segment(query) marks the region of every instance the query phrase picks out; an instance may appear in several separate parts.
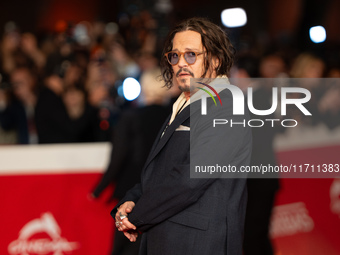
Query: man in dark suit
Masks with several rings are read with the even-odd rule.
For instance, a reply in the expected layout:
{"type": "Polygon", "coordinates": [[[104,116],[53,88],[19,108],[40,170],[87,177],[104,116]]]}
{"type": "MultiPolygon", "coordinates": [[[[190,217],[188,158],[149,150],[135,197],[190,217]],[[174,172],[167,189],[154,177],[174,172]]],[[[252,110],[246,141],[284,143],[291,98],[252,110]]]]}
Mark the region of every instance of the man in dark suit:
{"type": "Polygon", "coordinates": [[[249,164],[251,152],[251,129],[245,125],[219,125],[213,130],[212,125],[214,119],[229,118],[239,123],[248,116],[233,116],[233,100],[229,89],[221,90],[219,94],[223,99],[223,108],[216,107],[210,97],[207,101],[208,114],[202,117],[199,110],[200,100],[193,100],[198,98],[199,92],[191,83],[193,78],[211,78],[210,86],[219,77],[225,78],[233,62],[233,48],[227,36],[221,28],[205,19],[193,18],[180,23],[169,35],[164,48],[164,58],[161,62],[165,83],[169,88],[174,84],[183,92],[173,106],[173,111],[160,131],[152,148],[141,175],[141,183],[132,188],[110,213],[116,220],[116,226],[133,243],[141,232],[142,235],[140,254],[147,255],[199,254],[203,255],[242,254],[242,241],[246,203],[246,178],[207,178],[209,173],[202,178],[191,178],[192,168],[196,166],[207,165],[233,166],[237,169],[249,164]]]}

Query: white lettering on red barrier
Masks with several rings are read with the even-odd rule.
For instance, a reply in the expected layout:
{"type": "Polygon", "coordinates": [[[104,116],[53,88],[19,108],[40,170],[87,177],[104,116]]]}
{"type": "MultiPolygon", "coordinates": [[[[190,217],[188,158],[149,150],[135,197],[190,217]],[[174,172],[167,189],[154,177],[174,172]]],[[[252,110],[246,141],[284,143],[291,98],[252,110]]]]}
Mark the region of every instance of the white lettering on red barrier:
{"type": "Polygon", "coordinates": [[[334,179],[334,180],[330,188],[330,199],[331,201],[330,208],[333,213],[339,215],[340,218],[340,179],[334,179]]]}
{"type": "Polygon", "coordinates": [[[301,202],[296,202],[298,203],[287,204],[274,207],[272,215],[270,230],[270,236],[273,238],[294,235],[298,233],[302,233],[311,232],[314,227],[314,221],[310,216],[308,211],[305,205],[305,203],[301,202]]]}
{"type": "Polygon", "coordinates": [[[39,219],[35,219],[29,222],[20,230],[18,239],[13,241],[9,244],[8,249],[9,254],[14,255],[44,254],[53,253],[53,255],[61,255],[65,252],[69,252],[79,248],[79,244],[76,242],[70,242],[65,238],[61,237],[61,230],[55,219],[51,213],[45,212],[39,219]],[[51,238],[30,238],[39,233],[45,233],[51,238]]]}

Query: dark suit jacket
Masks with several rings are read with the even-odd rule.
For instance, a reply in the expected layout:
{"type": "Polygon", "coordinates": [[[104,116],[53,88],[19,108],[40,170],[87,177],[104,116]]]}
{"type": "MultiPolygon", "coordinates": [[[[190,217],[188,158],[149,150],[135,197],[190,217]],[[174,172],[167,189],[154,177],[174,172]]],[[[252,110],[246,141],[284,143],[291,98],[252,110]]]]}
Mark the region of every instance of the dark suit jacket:
{"type": "Polygon", "coordinates": [[[190,108],[194,105],[200,105],[199,101],[192,103],[191,107],[186,107],[175,119],[167,129],[163,137],[159,138],[163,130],[159,133],[143,170],[140,183],[130,190],[112,211],[110,215],[114,217],[118,206],[127,201],[133,201],[137,204],[127,218],[143,233],[140,254],[157,255],[181,255],[198,254],[203,255],[242,254],[242,237],[243,233],[246,202],[246,179],[218,178],[212,179],[190,178],[190,155],[196,155],[200,153],[208,165],[214,164],[239,166],[249,164],[251,151],[251,133],[250,128],[222,126],[216,127],[216,132],[223,133],[222,136],[206,136],[205,128],[212,126],[212,119],[221,117],[222,112],[224,118],[233,118],[238,121],[245,116],[232,116],[232,97],[228,90],[223,90],[220,95],[225,94],[228,100],[222,101],[226,111],[218,111],[212,100],[208,100],[208,115],[203,118],[193,118],[201,113],[192,109],[190,118],[190,108]],[[175,131],[180,125],[191,127],[191,131],[175,131]],[[214,146],[218,143],[224,145],[224,150],[215,150],[214,146]],[[190,141],[190,134],[194,139],[190,141]]]}
{"type": "Polygon", "coordinates": [[[122,199],[128,190],[132,188],[136,184],[140,182],[140,175],[151,148],[156,137],[158,131],[169,113],[168,108],[160,105],[150,105],[139,108],[129,109],[123,113],[115,129],[112,139],[111,159],[108,167],[100,182],[93,193],[97,198],[109,184],[115,182],[116,184],[112,198],[122,199]]]}

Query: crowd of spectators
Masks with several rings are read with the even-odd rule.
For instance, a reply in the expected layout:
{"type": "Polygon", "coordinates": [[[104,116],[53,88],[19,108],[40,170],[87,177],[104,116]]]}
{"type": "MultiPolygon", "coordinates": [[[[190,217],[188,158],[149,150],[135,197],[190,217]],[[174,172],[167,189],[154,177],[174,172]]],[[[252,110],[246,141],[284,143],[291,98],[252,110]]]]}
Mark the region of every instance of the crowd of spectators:
{"type": "MultiPolygon", "coordinates": [[[[277,52],[260,57],[253,54],[246,53],[238,56],[238,60],[231,73],[234,83],[246,91],[248,86],[252,86],[254,90],[262,89],[266,98],[262,100],[270,100],[270,105],[264,109],[258,108],[254,105],[255,109],[266,110],[270,108],[271,102],[273,95],[272,88],[276,87],[279,89],[286,86],[304,88],[310,92],[311,96],[310,100],[303,105],[310,112],[312,116],[306,116],[299,108],[294,105],[287,105],[287,115],[282,117],[281,112],[275,112],[277,119],[293,119],[297,121],[299,125],[314,126],[322,123],[332,130],[340,125],[340,66],[334,65],[330,65],[326,60],[314,53],[308,52],[299,53],[288,62],[283,53],[277,52]]],[[[306,95],[302,93],[289,93],[287,98],[304,98],[306,95]]],[[[279,106],[276,111],[280,111],[279,106]]]]}
{"type": "Polygon", "coordinates": [[[74,25],[63,22],[57,23],[55,33],[46,34],[40,38],[33,33],[23,33],[12,23],[8,23],[0,43],[0,144],[60,143],[107,141],[122,109],[140,104],[142,102],[128,102],[120,93],[122,82],[126,77],[132,77],[138,80],[142,80],[144,74],[155,73],[155,80],[159,74],[158,61],[156,57],[156,37],[153,31],[156,23],[149,15],[141,15],[138,20],[133,20],[136,29],[133,34],[120,34],[117,23],[84,22],[74,25]]]}
{"type": "MultiPolygon", "coordinates": [[[[130,20],[130,28],[122,32],[117,23],[91,22],[83,22],[76,24],[61,22],[56,25],[56,31],[42,36],[20,31],[14,23],[8,23],[0,42],[0,144],[23,144],[109,141],[112,130],[122,109],[135,106],[136,102],[127,102],[118,92],[123,80],[130,76],[140,81],[143,74],[152,72],[157,77],[159,73],[159,45],[161,45],[157,32],[157,22],[147,13],[142,13],[139,17],[130,20]]],[[[260,53],[253,50],[248,52],[241,51],[237,55],[238,60],[230,76],[240,78],[252,77],[273,78],[284,77],[299,78],[340,78],[340,66],[330,65],[327,60],[309,52],[299,52],[289,59],[285,58],[285,52],[260,53]]],[[[340,125],[340,85],[336,82],[326,82],[315,79],[315,82],[307,82],[305,87],[311,91],[312,97],[309,105],[317,119],[316,123],[323,122],[332,129],[340,125]]],[[[293,109],[289,114],[300,119],[299,113],[293,109]]]]}

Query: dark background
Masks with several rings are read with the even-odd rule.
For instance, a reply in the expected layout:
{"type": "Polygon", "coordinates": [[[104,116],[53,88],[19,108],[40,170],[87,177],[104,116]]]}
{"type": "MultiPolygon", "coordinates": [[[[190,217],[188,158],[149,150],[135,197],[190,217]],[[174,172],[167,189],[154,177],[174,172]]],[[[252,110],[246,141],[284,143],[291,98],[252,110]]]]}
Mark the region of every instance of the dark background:
{"type": "MultiPolygon", "coordinates": [[[[294,41],[300,47],[308,46],[309,42],[308,32],[310,27],[314,25],[323,25],[327,30],[327,44],[340,42],[338,24],[340,24],[340,0],[278,0],[274,1],[266,0],[229,0],[225,1],[211,0],[207,1],[199,0],[168,0],[173,6],[172,11],[166,15],[158,14],[158,18],[170,26],[175,22],[181,19],[194,16],[205,16],[220,24],[220,13],[224,8],[241,7],[247,11],[248,22],[245,27],[238,29],[237,35],[247,37],[253,40],[266,39],[288,42],[294,41]]],[[[44,31],[53,31],[58,20],[77,22],[84,20],[92,21],[97,20],[118,22],[121,15],[125,13],[132,17],[142,10],[153,12],[155,5],[163,0],[147,0],[143,1],[129,0],[60,0],[32,0],[28,1],[16,0],[0,1],[0,32],[3,32],[4,24],[8,21],[14,21],[20,28],[22,32],[40,33],[44,31]]]]}

